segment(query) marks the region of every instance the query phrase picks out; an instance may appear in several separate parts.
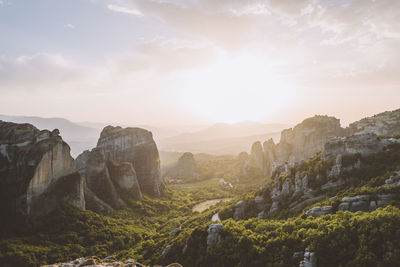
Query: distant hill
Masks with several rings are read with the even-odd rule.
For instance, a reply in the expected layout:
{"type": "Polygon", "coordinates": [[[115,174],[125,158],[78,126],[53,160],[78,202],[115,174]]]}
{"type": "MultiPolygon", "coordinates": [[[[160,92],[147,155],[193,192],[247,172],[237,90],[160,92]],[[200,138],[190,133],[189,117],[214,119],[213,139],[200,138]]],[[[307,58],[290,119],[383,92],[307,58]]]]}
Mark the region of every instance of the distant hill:
{"type": "Polygon", "coordinates": [[[218,155],[236,155],[244,151],[248,151],[252,144],[256,141],[263,141],[267,140],[271,138],[274,139],[275,143],[279,141],[280,137],[280,132],[273,133],[269,133],[263,134],[229,138],[190,142],[182,143],[177,142],[175,143],[168,143],[163,140],[159,143],[159,148],[164,151],[177,151],[184,152],[188,151],[194,153],[204,153],[218,155]]]}
{"type": "Polygon", "coordinates": [[[212,126],[199,131],[180,134],[173,137],[160,140],[158,144],[161,149],[165,151],[189,151],[193,153],[206,153],[219,155],[228,154],[237,154],[243,151],[247,151],[251,144],[255,141],[263,141],[273,137],[275,142],[279,141],[280,135],[280,131],[287,128],[291,125],[274,123],[275,124],[266,124],[255,122],[243,122],[234,124],[218,123],[212,126]]]}
{"type": "Polygon", "coordinates": [[[220,123],[215,124],[210,127],[194,132],[183,133],[173,137],[165,139],[160,143],[189,143],[193,142],[206,141],[229,138],[241,137],[255,135],[259,135],[268,133],[279,132],[286,128],[290,128],[291,126],[287,124],[281,124],[277,123],[267,124],[256,122],[242,122],[234,124],[220,123]]]}

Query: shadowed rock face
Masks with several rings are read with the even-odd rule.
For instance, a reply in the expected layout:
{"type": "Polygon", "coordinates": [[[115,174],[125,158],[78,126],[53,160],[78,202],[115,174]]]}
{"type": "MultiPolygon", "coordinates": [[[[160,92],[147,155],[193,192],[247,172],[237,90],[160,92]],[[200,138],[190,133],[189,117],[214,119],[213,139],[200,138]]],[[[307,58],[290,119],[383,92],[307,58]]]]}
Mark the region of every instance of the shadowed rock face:
{"type": "Polygon", "coordinates": [[[97,197],[107,203],[114,208],[120,208],[126,205],[119,195],[110,176],[103,151],[100,149],[96,148],[91,151],[87,161],[85,174],[86,184],[89,189],[97,195],[97,197]]]}
{"type": "Polygon", "coordinates": [[[97,148],[103,149],[106,160],[111,160],[118,163],[127,162],[131,163],[136,173],[139,184],[142,192],[155,196],[160,196],[160,190],[164,185],[160,171],[160,163],[158,150],[156,144],[153,139],[152,133],[146,130],[138,128],[125,128],[108,126],[103,129],[97,144],[97,148]]]}
{"type": "Polygon", "coordinates": [[[19,217],[25,218],[45,214],[54,209],[59,201],[65,200],[71,204],[84,209],[85,207],[83,196],[82,180],[78,174],[71,175],[75,170],[74,161],[70,154],[70,148],[62,139],[59,135],[58,129],[51,132],[47,130],[40,131],[30,124],[19,124],[4,122],[0,121],[0,211],[2,215],[7,213],[10,218],[19,217]],[[54,192],[61,188],[60,183],[66,187],[62,194],[54,195],[54,192]]]}
{"type": "Polygon", "coordinates": [[[107,164],[111,177],[114,183],[118,190],[124,194],[127,194],[131,196],[135,196],[138,201],[143,199],[136,173],[131,163],[127,162],[119,163],[119,164],[112,161],[108,161],[107,164]]]}

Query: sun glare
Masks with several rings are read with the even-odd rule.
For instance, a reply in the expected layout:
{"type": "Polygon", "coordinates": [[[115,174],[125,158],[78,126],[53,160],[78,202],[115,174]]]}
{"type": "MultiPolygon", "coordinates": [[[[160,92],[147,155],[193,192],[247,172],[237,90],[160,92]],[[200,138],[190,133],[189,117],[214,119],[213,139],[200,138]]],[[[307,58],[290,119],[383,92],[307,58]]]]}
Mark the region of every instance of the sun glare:
{"type": "Polygon", "coordinates": [[[203,68],[185,73],[184,95],[187,108],[197,115],[211,121],[233,123],[248,120],[264,120],[272,119],[275,114],[291,103],[293,96],[292,92],[289,95],[290,84],[280,75],[273,70],[272,64],[261,58],[258,58],[248,53],[243,53],[233,57],[221,54],[215,62],[203,68]]]}

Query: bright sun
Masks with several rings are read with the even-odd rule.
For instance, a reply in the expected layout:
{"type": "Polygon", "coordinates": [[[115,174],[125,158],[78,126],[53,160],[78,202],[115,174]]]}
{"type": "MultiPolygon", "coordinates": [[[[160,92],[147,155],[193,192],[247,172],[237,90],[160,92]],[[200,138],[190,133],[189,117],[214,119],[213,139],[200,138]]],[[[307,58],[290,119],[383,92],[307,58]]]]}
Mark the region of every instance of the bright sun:
{"type": "Polygon", "coordinates": [[[214,63],[195,71],[189,71],[185,74],[184,95],[184,101],[190,111],[203,118],[211,121],[232,123],[249,120],[260,121],[272,119],[274,115],[289,104],[293,98],[292,90],[289,91],[289,84],[277,73],[272,70],[271,63],[251,55],[247,53],[232,57],[222,54],[218,58],[214,63]]]}

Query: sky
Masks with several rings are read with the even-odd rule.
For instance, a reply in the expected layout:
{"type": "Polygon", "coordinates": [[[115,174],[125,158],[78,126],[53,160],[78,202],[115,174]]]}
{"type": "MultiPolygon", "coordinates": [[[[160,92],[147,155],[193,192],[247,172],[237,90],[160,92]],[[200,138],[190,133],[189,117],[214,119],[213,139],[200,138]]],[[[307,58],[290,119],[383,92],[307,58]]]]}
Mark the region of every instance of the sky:
{"type": "Polygon", "coordinates": [[[277,122],[294,124],[316,114],[337,116],[343,125],[380,112],[400,108],[400,1],[396,0],[34,0],[0,0],[0,114],[51,117],[62,117],[75,121],[114,122],[127,124],[168,125],[193,125],[220,122],[233,123],[243,121],[277,122]]]}

